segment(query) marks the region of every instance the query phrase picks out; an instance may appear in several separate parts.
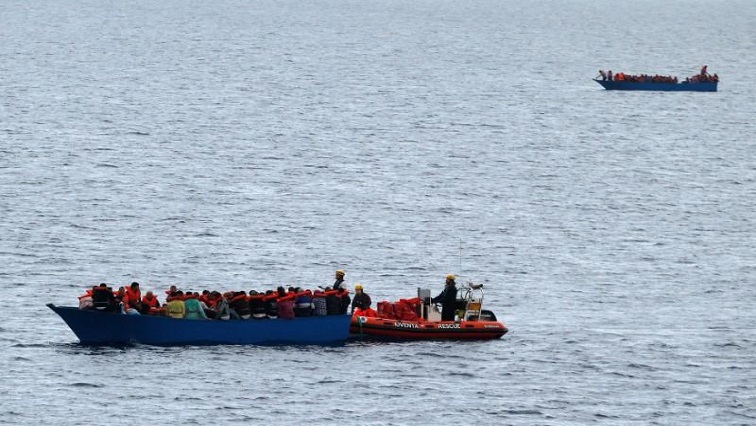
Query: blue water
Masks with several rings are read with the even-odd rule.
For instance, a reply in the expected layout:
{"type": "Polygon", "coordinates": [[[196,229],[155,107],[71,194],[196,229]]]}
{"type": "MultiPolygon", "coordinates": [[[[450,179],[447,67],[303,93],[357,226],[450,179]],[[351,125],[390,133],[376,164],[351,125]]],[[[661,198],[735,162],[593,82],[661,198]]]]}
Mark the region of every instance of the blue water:
{"type": "Polygon", "coordinates": [[[12,424],[121,424],[177,422],[192,424],[510,424],[514,425],[655,424],[756,424],[756,289],[756,124],[756,88],[751,77],[756,57],[756,3],[749,0],[597,1],[314,0],[116,1],[8,0],[0,8],[0,309],[5,319],[0,325],[0,422],[12,424]],[[375,301],[415,296],[417,286],[440,291],[447,273],[485,284],[487,305],[512,331],[499,341],[466,343],[351,343],[335,347],[90,348],[77,345],[75,336],[44,304],[72,305],[87,286],[103,281],[119,286],[135,280],[160,293],[173,283],[186,289],[251,290],[293,284],[308,287],[330,284],[335,269],[346,269],[349,286],[362,282],[375,301]],[[692,75],[705,63],[722,78],[718,93],[608,93],[591,80],[600,68],[633,73],[692,75]]]}

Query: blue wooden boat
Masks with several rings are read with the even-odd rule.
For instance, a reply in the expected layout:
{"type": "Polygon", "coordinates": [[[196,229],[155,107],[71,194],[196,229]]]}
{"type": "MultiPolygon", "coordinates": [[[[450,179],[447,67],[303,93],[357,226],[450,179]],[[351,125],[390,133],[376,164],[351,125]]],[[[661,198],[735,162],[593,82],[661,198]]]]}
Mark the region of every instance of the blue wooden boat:
{"type": "Polygon", "coordinates": [[[669,82],[650,82],[614,81],[598,79],[593,79],[607,90],[640,91],[685,91],[708,92],[716,92],[718,83],[710,81],[706,82],[681,82],[677,83],[669,82]]]}
{"type": "Polygon", "coordinates": [[[88,310],[81,310],[75,307],[59,307],[52,304],[46,305],[64,320],[83,345],[120,345],[137,343],[160,346],[189,345],[241,344],[250,345],[271,345],[282,344],[325,345],[343,343],[349,338],[351,315],[338,315],[303,317],[290,319],[238,320],[191,320],[149,315],[129,315],[88,310]]]}

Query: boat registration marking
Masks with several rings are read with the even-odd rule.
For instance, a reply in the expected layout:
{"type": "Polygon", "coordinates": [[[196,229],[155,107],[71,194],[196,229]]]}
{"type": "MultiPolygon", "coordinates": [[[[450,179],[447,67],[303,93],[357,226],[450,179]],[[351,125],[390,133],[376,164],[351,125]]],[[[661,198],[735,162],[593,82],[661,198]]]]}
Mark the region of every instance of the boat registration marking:
{"type": "Polygon", "coordinates": [[[439,324],[438,327],[440,329],[456,329],[460,328],[460,325],[455,323],[456,324],[439,324]]]}
{"type": "Polygon", "coordinates": [[[408,323],[396,322],[395,325],[396,327],[407,328],[419,328],[419,325],[414,323],[408,323]]]}

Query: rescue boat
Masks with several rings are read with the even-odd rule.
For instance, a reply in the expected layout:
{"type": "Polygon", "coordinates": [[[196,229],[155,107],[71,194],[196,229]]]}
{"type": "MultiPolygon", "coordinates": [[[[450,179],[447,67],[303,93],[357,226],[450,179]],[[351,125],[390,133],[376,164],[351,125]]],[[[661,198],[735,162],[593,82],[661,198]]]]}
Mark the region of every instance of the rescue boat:
{"type": "Polygon", "coordinates": [[[394,303],[379,302],[377,316],[353,315],[350,330],[354,337],[390,340],[487,340],[500,338],[508,332],[508,328],[498,320],[493,312],[482,309],[483,295],[483,285],[470,283],[462,287],[462,297],[457,299],[455,321],[442,321],[438,306],[430,302],[430,291],[426,289],[418,289],[418,298],[404,299],[394,303]]]}

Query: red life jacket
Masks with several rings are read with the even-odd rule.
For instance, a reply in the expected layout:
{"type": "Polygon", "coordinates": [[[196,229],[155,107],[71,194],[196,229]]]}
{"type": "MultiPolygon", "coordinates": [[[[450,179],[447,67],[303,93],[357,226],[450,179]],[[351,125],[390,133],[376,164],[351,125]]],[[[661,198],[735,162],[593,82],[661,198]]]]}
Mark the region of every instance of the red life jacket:
{"type": "Polygon", "coordinates": [[[93,291],[93,289],[87,289],[84,295],[79,296],[78,299],[80,300],[88,297],[92,297],[93,291]]]}
{"type": "Polygon", "coordinates": [[[358,316],[369,317],[378,317],[377,313],[374,309],[370,308],[365,309],[357,308],[354,313],[354,315],[358,316]]]}
{"type": "Polygon", "coordinates": [[[153,296],[152,299],[148,299],[145,295],[142,299],[142,303],[143,303],[151,308],[159,308],[160,306],[159,302],[156,296],[153,296]]]}
{"type": "Polygon", "coordinates": [[[278,302],[293,301],[295,300],[296,295],[293,293],[287,293],[286,295],[282,296],[277,299],[278,302]]]}
{"type": "Polygon", "coordinates": [[[382,318],[395,319],[394,309],[394,305],[390,302],[386,301],[382,301],[377,303],[377,310],[378,316],[382,318]]]}
{"type": "Polygon", "coordinates": [[[142,298],[141,296],[141,292],[138,288],[135,292],[131,287],[127,287],[125,293],[123,301],[124,305],[127,306],[135,307],[142,298]]]}

